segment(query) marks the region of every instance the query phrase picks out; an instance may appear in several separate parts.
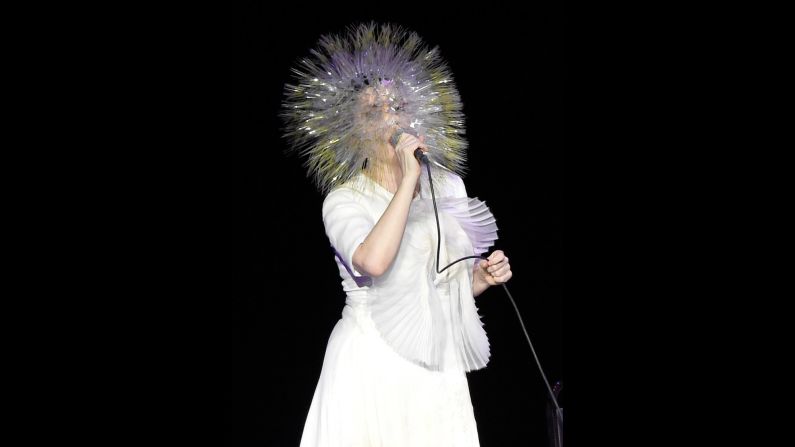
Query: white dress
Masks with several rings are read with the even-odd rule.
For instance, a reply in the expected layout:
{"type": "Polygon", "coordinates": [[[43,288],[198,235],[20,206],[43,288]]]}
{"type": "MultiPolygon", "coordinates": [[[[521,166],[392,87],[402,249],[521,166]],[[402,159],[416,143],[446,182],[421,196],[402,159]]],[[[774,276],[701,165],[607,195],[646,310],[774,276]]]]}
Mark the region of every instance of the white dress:
{"type": "MultiPolygon", "coordinates": [[[[352,265],[353,252],[369,233],[392,199],[393,194],[362,174],[330,192],[323,203],[323,219],[329,241],[339,254],[336,258],[346,298],[341,317],[330,334],[320,375],[303,429],[299,447],[479,447],[478,435],[465,372],[485,367],[489,356],[488,342],[472,296],[472,271],[475,259],[462,260],[439,275],[435,271],[437,230],[426,175],[423,170],[420,195],[413,199],[406,227],[399,251],[389,270],[366,285],[358,285],[353,276],[362,276],[352,265]]],[[[473,240],[453,216],[455,206],[464,207],[474,199],[467,199],[463,181],[456,174],[446,173],[448,180],[434,187],[438,203],[444,203],[445,198],[458,199],[441,206],[439,219],[442,227],[441,268],[461,257],[473,254],[473,240]]]]}

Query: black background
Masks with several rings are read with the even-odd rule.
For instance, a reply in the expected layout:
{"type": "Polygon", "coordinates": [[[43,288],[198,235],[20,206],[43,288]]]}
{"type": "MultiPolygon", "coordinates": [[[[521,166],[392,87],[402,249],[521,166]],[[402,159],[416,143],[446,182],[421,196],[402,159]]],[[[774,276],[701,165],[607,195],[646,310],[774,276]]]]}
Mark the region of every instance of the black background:
{"type": "MultiPolygon", "coordinates": [[[[734,103],[736,82],[737,48],[756,52],[743,33],[713,32],[709,24],[737,24],[672,6],[581,5],[569,19],[560,3],[489,4],[220,3],[179,5],[37,8],[34,22],[10,42],[26,59],[15,65],[28,83],[9,83],[9,89],[24,98],[25,107],[12,108],[16,119],[34,118],[23,145],[8,152],[30,156],[30,163],[6,162],[7,172],[24,177],[7,192],[26,209],[6,211],[8,222],[22,221],[31,236],[8,231],[9,239],[24,246],[24,256],[8,256],[16,268],[33,267],[34,278],[20,277],[25,295],[7,293],[6,304],[26,303],[28,310],[3,314],[23,328],[10,340],[27,358],[7,361],[33,381],[8,383],[24,396],[16,416],[52,414],[55,425],[37,420],[33,433],[117,445],[138,437],[138,444],[295,446],[298,442],[330,330],[339,317],[344,299],[320,218],[321,197],[307,179],[300,159],[284,156],[277,113],[289,67],[315,45],[317,37],[360,21],[390,21],[418,31],[449,63],[462,96],[470,145],[468,193],[487,202],[499,220],[501,248],[511,257],[514,274],[510,284],[549,378],[563,381],[568,446],[642,444],[673,438],[667,445],[684,443],[717,407],[708,392],[734,400],[738,379],[725,388],[714,384],[741,363],[745,345],[724,336],[746,337],[746,318],[727,318],[723,313],[745,282],[759,280],[742,269],[760,257],[736,251],[744,218],[761,219],[741,202],[763,197],[747,189],[756,165],[725,167],[726,157],[746,161],[736,136],[749,131],[734,103]],[[708,374],[698,368],[729,349],[734,364],[708,374]]],[[[545,445],[544,390],[511,306],[499,288],[477,298],[493,348],[490,366],[468,375],[482,445],[545,445]]],[[[736,430],[722,419],[719,432],[736,430]]]]}
{"type": "MultiPolygon", "coordinates": [[[[430,45],[438,45],[453,73],[463,101],[469,143],[469,175],[464,179],[470,196],[485,199],[498,220],[500,238],[494,249],[501,249],[510,257],[514,275],[509,284],[550,381],[563,379],[562,270],[563,174],[564,122],[562,94],[564,89],[563,22],[561,7],[555,5],[518,10],[467,11],[468,7],[435,10],[422,7],[378,11],[349,9],[342,5],[325,8],[274,8],[260,4],[245,8],[230,28],[232,46],[220,51],[228,56],[230,76],[226,76],[228,106],[222,111],[234,134],[220,152],[228,170],[209,173],[225,184],[222,200],[228,207],[228,261],[231,268],[228,295],[220,297],[216,323],[223,327],[223,357],[229,372],[221,384],[224,401],[224,446],[297,446],[322,363],[325,345],[345,300],[320,217],[322,197],[307,179],[300,160],[284,156],[277,113],[289,68],[313,46],[320,34],[340,31],[348,24],[367,20],[390,21],[417,31],[430,45]]],[[[508,298],[501,288],[493,288],[476,299],[492,344],[492,360],[486,369],[468,374],[481,445],[545,445],[545,389],[508,298]]]]}
{"type": "MultiPolygon", "coordinates": [[[[514,275],[508,283],[550,382],[564,380],[561,404],[567,409],[567,377],[564,373],[563,251],[564,125],[564,21],[562,4],[551,3],[519,7],[436,6],[361,7],[345,4],[275,6],[255,3],[230,8],[185,12],[140,77],[156,80],[158,101],[151,114],[150,128],[166,130],[153,154],[151,167],[166,184],[149,205],[155,216],[142,224],[155,229],[158,251],[148,275],[164,280],[161,323],[170,336],[152,355],[159,367],[145,374],[161,388],[152,422],[180,433],[226,446],[297,446],[320,371],[329,334],[340,316],[345,298],[320,215],[323,198],[308,179],[300,158],[285,155],[278,113],[290,67],[313,48],[320,34],[340,32],[349,24],[372,20],[402,25],[419,33],[428,45],[437,46],[450,67],[463,101],[469,147],[466,185],[469,195],[485,201],[497,218],[500,236],[495,247],[509,255],[514,275]]],[[[492,357],[487,368],[467,374],[481,445],[546,445],[546,391],[514,311],[502,288],[489,289],[476,300],[490,340],[492,357]]],[[[574,445],[578,435],[572,431],[566,438],[574,445]]]]}

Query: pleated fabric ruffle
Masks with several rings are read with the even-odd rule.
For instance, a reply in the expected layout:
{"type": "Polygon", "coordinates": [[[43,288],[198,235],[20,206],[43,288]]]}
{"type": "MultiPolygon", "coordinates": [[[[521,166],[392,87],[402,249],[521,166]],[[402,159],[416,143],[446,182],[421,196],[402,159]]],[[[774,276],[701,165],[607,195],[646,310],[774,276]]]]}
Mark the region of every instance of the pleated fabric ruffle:
{"type": "MultiPolygon", "coordinates": [[[[382,338],[401,356],[428,369],[439,371],[455,369],[469,372],[486,366],[490,357],[489,342],[471,290],[473,270],[476,259],[460,261],[440,274],[436,273],[437,232],[432,199],[428,198],[412,202],[401,248],[389,271],[374,280],[369,304],[373,321],[382,338]],[[453,362],[445,361],[445,346],[452,342],[455,354],[453,362]],[[449,299],[449,318],[444,317],[440,303],[442,298],[449,299]]],[[[475,198],[437,198],[441,236],[439,270],[458,258],[483,253],[497,238],[495,220],[484,203],[475,198]]]]}

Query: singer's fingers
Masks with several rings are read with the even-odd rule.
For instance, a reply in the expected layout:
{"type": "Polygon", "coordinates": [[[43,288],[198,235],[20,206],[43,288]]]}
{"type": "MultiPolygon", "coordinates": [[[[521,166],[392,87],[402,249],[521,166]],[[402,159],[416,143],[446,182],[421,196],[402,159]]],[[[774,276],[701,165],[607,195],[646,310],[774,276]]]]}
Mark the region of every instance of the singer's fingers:
{"type": "Polygon", "coordinates": [[[508,281],[512,276],[512,272],[508,271],[506,274],[499,276],[494,277],[495,281],[498,283],[504,283],[508,281]]]}
{"type": "Polygon", "coordinates": [[[491,273],[496,272],[504,268],[504,267],[510,265],[506,262],[504,263],[500,263],[487,267],[487,271],[491,273]]]}
{"type": "Polygon", "coordinates": [[[419,160],[415,157],[414,153],[418,146],[419,140],[414,136],[407,133],[402,133],[399,138],[398,143],[395,149],[398,160],[404,176],[407,175],[411,178],[419,179],[420,174],[420,165],[419,160]]]}
{"type": "Polygon", "coordinates": [[[506,263],[508,258],[507,258],[502,250],[496,250],[488,257],[490,265],[494,265],[498,263],[503,261],[503,259],[506,263]]]}
{"type": "Polygon", "coordinates": [[[497,276],[501,276],[506,274],[506,273],[510,271],[510,265],[508,264],[504,264],[491,271],[490,272],[491,275],[496,277],[497,276]]]}
{"type": "Polygon", "coordinates": [[[495,270],[500,267],[508,263],[509,258],[507,257],[503,257],[503,258],[496,262],[492,261],[489,264],[489,270],[493,269],[495,270]]]}
{"type": "Polygon", "coordinates": [[[400,139],[404,139],[404,136],[406,141],[411,141],[420,142],[419,138],[411,133],[407,132],[403,132],[400,136],[400,139]]]}
{"type": "Polygon", "coordinates": [[[416,140],[408,140],[399,143],[396,149],[396,151],[401,153],[407,156],[413,156],[414,151],[418,146],[416,140]]]}

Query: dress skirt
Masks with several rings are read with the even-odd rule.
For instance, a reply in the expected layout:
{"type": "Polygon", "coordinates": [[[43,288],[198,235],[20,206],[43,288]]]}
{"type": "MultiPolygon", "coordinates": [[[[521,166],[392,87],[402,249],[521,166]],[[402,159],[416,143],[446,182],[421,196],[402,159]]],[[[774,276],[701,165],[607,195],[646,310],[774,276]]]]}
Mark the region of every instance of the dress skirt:
{"type": "MultiPolygon", "coordinates": [[[[432,371],[401,357],[379,335],[370,316],[366,302],[357,302],[349,297],[339,320],[330,334],[320,375],[303,429],[300,447],[479,447],[479,440],[466,375],[464,370],[432,371]]],[[[440,295],[441,304],[449,323],[449,296],[440,295]]],[[[446,361],[455,362],[452,346],[446,346],[446,361]]]]}

